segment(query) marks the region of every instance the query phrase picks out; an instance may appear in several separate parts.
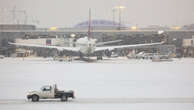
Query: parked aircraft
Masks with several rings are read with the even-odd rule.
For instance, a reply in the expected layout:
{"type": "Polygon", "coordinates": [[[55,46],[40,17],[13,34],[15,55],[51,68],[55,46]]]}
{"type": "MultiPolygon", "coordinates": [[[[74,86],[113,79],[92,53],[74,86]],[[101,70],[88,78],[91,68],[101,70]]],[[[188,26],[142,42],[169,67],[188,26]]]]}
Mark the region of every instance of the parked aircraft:
{"type": "Polygon", "coordinates": [[[121,45],[109,46],[105,46],[103,45],[112,43],[116,42],[119,42],[120,40],[115,41],[101,42],[97,43],[97,40],[93,38],[91,38],[90,31],[90,27],[91,15],[91,11],[89,11],[89,20],[88,36],[81,38],[77,39],[77,41],[75,43],[76,46],[74,47],[63,47],[59,46],[43,45],[31,44],[19,43],[15,43],[9,42],[9,44],[18,46],[31,47],[45,48],[56,49],[59,51],[67,51],[79,53],[80,57],[83,58],[85,56],[89,57],[90,56],[97,56],[97,60],[102,60],[102,53],[105,51],[111,51],[115,49],[133,48],[136,48],[146,46],[160,45],[164,43],[162,40],[162,42],[152,43],[139,44],[129,45],[121,45]]]}

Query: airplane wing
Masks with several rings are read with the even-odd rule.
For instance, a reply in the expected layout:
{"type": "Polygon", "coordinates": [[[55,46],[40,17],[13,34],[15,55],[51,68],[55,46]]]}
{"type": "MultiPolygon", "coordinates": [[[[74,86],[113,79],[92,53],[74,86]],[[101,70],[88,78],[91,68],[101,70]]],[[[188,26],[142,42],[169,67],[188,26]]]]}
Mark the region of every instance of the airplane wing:
{"type": "Polygon", "coordinates": [[[73,47],[67,47],[53,46],[45,45],[31,44],[19,43],[15,43],[9,42],[10,45],[13,45],[25,47],[32,47],[45,48],[56,49],[60,51],[66,50],[67,51],[79,52],[79,48],[73,47]]]}
{"type": "Polygon", "coordinates": [[[130,45],[126,45],[112,46],[108,46],[100,47],[96,47],[95,52],[107,50],[111,51],[112,50],[117,49],[130,48],[136,48],[140,47],[151,46],[160,45],[164,43],[165,42],[160,42],[158,43],[152,43],[140,44],[130,45]]]}
{"type": "Polygon", "coordinates": [[[108,44],[120,42],[123,40],[115,40],[113,41],[101,42],[97,43],[96,46],[99,46],[108,44]]]}

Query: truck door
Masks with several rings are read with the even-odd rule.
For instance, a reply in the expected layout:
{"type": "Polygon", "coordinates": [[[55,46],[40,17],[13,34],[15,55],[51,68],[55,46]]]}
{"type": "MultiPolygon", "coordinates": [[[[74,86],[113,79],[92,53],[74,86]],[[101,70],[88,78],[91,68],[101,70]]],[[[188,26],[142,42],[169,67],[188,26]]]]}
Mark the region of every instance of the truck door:
{"type": "Polygon", "coordinates": [[[41,95],[42,98],[51,98],[51,93],[52,95],[51,90],[52,89],[51,86],[43,86],[41,90],[42,90],[41,95]]]}

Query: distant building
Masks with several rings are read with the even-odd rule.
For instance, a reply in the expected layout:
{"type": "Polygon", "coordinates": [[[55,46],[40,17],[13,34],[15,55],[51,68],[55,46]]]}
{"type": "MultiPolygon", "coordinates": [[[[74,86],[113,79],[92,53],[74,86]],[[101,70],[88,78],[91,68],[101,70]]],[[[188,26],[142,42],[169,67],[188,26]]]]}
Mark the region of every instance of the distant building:
{"type": "Polygon", "coordinates": [[[183,26],[184,29],[189,30],[193,30],[194,28],[194,24],[189,24],[191,25],[187,25],[183,26]]]}
{"type": "Polygon", "coordinates": [[[194,36],[193,34],[192,38],[188,39],[183,39],[183,47],[194,47],[194,36]]]}
{"type": "Polygon", "coordinates": [[[166,26],[155,25],[151,25],[143,28],[139,28],[142,30],[156,30],[154,31],[164,30],[162,31],[170,30],[170,28],[166,26]]]}
{"type": "Polygon", "coordinates": [[[193,34],[192,38],[188,39],[183,39],[183,51],[184,49],[183,53],[184,51],[184,56],[194,57],[194,36],[193,34]]]}
{"type": "Polygon", "coordinates": [[[31,39],[19,39],[21,38],[15,40],[16,44],[17,43],[32,44],[41,45],[50,45],[59,46],[63,46],[64,42],[65,42],[64,39],[56,38],[45,38],[31,39]]]}
{"type": "Polygon", "coordinates": [[[34,25],[30,25],[16,24],[0,24],[0,28],[1,32],[3,30],[35,30],[36,28],[36,26],[34,25]]]}
{"type": "MultiPolygon", "coordinates": [[[[119,22],[115,22],[107,20],[92,20],[91,23],[91,29],[94,30],[103,30],[108,29],[106,30],[119,29],[119,28],[122,29],[126,29],[126,26],[123,25],[118,23],[119,22]]],[[[84,22],[79,23],[74,26],[74,28],[79,29],[88,29],[89,24],[88,21],[84,21],[84,22]]]]}

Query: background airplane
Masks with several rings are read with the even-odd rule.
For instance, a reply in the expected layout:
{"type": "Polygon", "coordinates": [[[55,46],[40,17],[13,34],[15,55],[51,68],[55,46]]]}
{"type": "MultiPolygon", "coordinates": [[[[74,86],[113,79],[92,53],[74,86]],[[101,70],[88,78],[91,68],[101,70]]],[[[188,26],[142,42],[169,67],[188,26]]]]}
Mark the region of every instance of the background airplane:
{"type": "Polygon", "coordinates": [[[102,60],[102,56],[104,51],[109,51],[109,52],[115,49],[133,48],[136,48],[146,46],[160,45],[164,43],[162,40],[162,42],[152,43],[139,44],[131,45],[127,45],[109,46],[105,46],[103,45],[112,43],[119,42],[122,40],[111,41],[105,42],[101,42],[97,43],[97,40],[92,38],[91,37],[90,31],[91,23],[91,11],[89,8],[89,13],[88,32],[88,36],[81,38],[77,39],[77,41],[75,43],[76,46],[74,47],[62,47],[58,46],[42,45],[33,44],[15,43],[9,42],[9,44],[18,46],[31,47],[45,48],[56,49],[59,51],[67,51],[79,53],[81,59],[82,58],[85,56],[89,57],[90,56],[97,56],[97,60],[102,60]]]}

